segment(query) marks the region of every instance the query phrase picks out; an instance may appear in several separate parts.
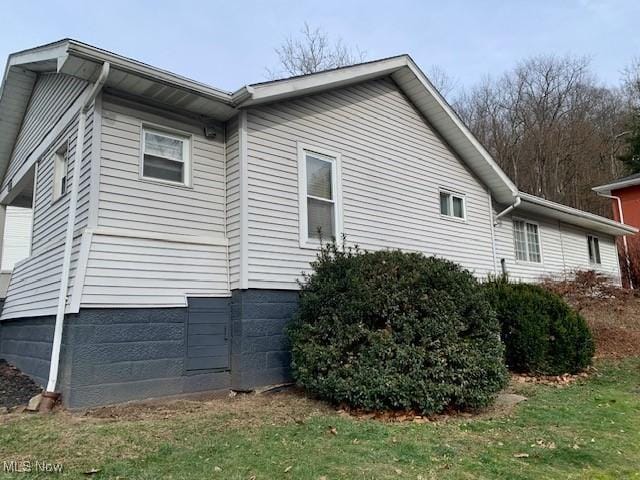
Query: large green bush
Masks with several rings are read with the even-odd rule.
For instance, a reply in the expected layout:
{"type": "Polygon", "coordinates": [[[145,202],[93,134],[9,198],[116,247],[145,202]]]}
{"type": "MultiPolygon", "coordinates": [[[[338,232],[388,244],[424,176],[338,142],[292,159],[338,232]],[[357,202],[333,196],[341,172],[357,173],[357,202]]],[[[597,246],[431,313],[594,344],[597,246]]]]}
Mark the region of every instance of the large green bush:
{"type": "Polygon", "coordinates": [[[588,327],[583,317],[574,310],[559,296],[537,285],[510,283],[504,279],[499,279],[487,283],[487,290],[501,326],[501,335],[506,347],[506,361],[509,368],[517,372],[554,375],[578,372],[590,364],[594,353],[594,343],[588,327]]]}
{"type": "Polygon", "coordinates": [[[313,265],[313,272],[302,281],[299,312],[289,330],[292,346],[292,363],[295,379],[311,394],[331,402],[369,410],[390,409],[414,409],[427,414],[441,411],[446,408],[475,408],[487,405],[506,383],[507,373],[503,359],[504,349],[499,337],[499,325],[481,287],[471,274],[452,262],[399,251],[362,252],[356,249],[346,249],[331,243],[323,247],[313,265]]]}

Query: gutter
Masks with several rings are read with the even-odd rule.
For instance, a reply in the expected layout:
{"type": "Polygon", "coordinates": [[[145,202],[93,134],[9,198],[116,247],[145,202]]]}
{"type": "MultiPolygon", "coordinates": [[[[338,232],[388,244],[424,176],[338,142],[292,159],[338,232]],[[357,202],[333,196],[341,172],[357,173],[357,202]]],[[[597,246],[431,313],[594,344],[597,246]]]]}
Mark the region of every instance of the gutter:
{"type": "MultiPolygon", "coordinates": [[[[620,223],[624,224],[624,218],[622,205],[620,197],[609,194],[604,193],[600,191],[594,190],[598,196],[599,196],[615,200],[617,204],[620,223]]],[[[629,254],[628,244],[627,239],[625,234],[622,237],[624,249],[625,261],[629,273],[631,270],[631,264],[629,254]]],[[[629,285],[632,290],[634,287],[632,280],[631,275],[629,275],[629,285]]]]}
{"type": "Polygon", "coordinates": [[[99,76],[79,112],[78,127],[74,164],[74,168],[69,205],[65,242],[57,310],[55,324],[48,382],[39,411],[50,411],[60,395],[56,390],[59,368],[61,345],[67,299],[67,294],[74,232],[78,199],[78,192],[84,148],[87,114],[96,97],[103,87],[108,77],[110,70],[110,62],[104,62],[99,76]]]}

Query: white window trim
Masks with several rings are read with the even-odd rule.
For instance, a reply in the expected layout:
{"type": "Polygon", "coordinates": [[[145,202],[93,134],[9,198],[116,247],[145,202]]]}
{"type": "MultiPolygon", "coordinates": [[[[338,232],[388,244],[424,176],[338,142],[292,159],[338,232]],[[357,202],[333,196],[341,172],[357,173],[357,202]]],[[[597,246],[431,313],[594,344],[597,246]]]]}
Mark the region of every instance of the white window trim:
{"type": "Polygon", "coordinates": [[[525,218],[519,217],[512,217],[512,232],[513,240],[514,255],[514,259],[517,264],[524,264],[529,265],[544,266],[544,252],[542,236],[542,231],[539,222],[525,218]],[[532,224],[537,226],[538,237],[538,241],[540,249],[540,262],[530,261],[528,238],[527,239],[526,225],[527,223],[532,224]],[[520,221],[525,223],[525,242],[527,254],[527,260],[521,260],[517,258],[517,254],[515,244],[516,241],[515,236],[515,226],[513,222],[520,221]]]}
{"type": "MultiPolygon", "coordinates": [[[[341,180],[341,154],[336,152],[298,142],[297,145],[298,167],[298,185],[299,207],[299,242],[300,248],[317,250],[320,246],[320,240],[308,237],[307,194],[306,161],[306,152],[314,153],[319,155],[332,164],[332,188],[335,193],[334,206],[335,204],[334,225],[335,238],[339,242],[343,233],[342,183],[341,180]]],[[[329,238],[324,241],[330,241],[329,238]]]]}
{"type": "Polygon", "coordinates": [[[147,182],[158,183],[178,187],[191,189],[193,184],[192,180],[193,164],[193,134],[183,131],[147,122],[141,122],[140,127],[140,143],[139,166],[139,180],[147,182]],[[144,171],[145,135],[145,131],[162,135],[182,141],[183,141],[183,156],[187,157],[183,159],[184,169],[184,182],[176,182],[168,180],[145,176],[144,171]]]}
{"type": "MultiPolygon", "coordinates": [[[[601,240],[599,236],[592,233],[588,233],[586,234],[587,242],[587,256],[588,264],[591,266],[602,266],[602,252],[600,248],[601,242],[601,240]],[[600,258],[600,262],[599,264],[596,260],[592,262],[590,257],[589,254],[589,248],[590,238],[594,238],[598,240],[598,253],[600,258]]],[[[594,252],[594,258],[595,256],[595,250],[594,252]]]]}
{"type": "Polygon", "coordinates": [[[69,190],[69,161],[70,139],[66,139],[58,145],[51,156],[52,168],[52,204],[54,204],[66,197],[69,190]],[[65,191],[57,195],[58,183],[61,178],[58,177],[57,167],[58,155],[63,150],[64,150],[66,170],[65,175],[66,178],[65,191]]]}
{"type": "Polygon", "coordinates": [[[453,190],[442,187],[439,187],[438,192],[438,209],[441,218],[452,221],[455,221],[463,223],[467,223],[466,200],[466,194],[461,193],[453,190]],[[463,217],[458,217],[452,214],[450,215],[443,214],[441,211],[440,202],[440,194],[449,194],[449,207],[451,212],[453,212],[453,196],[462,199],[463,217]]]}

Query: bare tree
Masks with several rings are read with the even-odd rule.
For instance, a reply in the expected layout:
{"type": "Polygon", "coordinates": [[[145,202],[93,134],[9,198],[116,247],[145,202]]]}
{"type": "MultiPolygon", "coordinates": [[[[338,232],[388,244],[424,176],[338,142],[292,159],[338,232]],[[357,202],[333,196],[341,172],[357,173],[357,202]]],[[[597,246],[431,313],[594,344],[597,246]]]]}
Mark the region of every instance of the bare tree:
{"type": "Polygon", "coordinates": [[[346,66],[361,62],[365,59],[366,53],[357,48],[353,49],[346,46],[340,38],[332,42],[326,32],[319,28],[312,28],[306,21],[304,26],[297,37],[290,36],[285,39],[282,45],[275,49],[280,63],[279,68],[274,70],[267,69],[268,76],[273,79],[289,76],[302,75],[329,69],[346,66]]]}
{"type": "Polygon", "coordinates": [[[526,60],[497,79],[488,78],[457,100],[456,108],[478,138],[482,142],[521,189],[546,198],[603,214],[610,214],[608,205],[594,196],[590,189],[595,185],[609,181],[623,170],[615,152],[621,147],[618,133],[622,130],[625,107],[623,98],[619,91],[602,87],[590,72],[589,59],[582,57],[537,56],[526,60]]]}
{"type": "Polygon", "coordinates": [[[428,70],[428,78],[440,93],[445,98],[450,96],[459,86],[459,80],[451,76],[441,67],[439,65],[433,64],[428,70]]]}

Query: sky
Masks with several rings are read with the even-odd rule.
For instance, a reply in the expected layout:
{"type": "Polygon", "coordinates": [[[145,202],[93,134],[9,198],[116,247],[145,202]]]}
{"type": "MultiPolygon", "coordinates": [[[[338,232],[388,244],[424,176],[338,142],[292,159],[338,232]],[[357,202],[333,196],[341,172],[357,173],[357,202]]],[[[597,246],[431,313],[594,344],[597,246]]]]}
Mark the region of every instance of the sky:
{"type": "Polygon", "coordinates": [[[550,0],[470,1],[444,0],[436,1],[371,0],[363,2],[344,0],[304,1],[210,1],[180,0],[130,1],[112,0],[104,2],[66,1],[0,0],[0,57],[5,59],[10,53],[68,37],[183,75],[231,92],[244,85],[267,80],[267,69],[279,66],[275,49],[287,36],[298,33],[306,21],[313,27],[321,27],[330,37],[365,51],[369,60],[408,52],[426,72],[435,64],[457,81],[458,89],[470,87],[488,75],[498,76],[526,57],[541,54],[590,56],[593,71],[604,84],[614,85],[619,82],[623,68],[640,55],[640,0],[550,0]]]}

